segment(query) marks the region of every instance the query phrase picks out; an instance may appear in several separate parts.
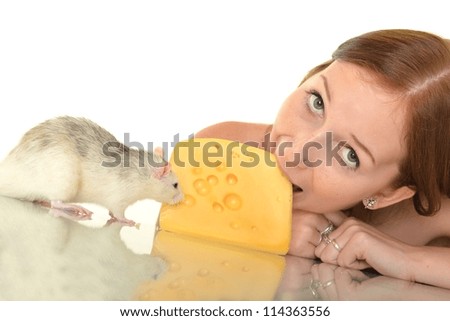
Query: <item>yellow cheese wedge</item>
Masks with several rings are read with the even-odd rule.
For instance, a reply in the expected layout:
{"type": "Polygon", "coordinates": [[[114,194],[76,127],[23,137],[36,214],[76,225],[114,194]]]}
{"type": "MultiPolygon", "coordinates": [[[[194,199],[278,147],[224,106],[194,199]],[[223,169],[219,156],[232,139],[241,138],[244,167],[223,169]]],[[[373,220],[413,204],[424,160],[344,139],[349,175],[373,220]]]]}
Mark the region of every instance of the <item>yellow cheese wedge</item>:
{"type": "Polygon", "coordinates": [[[167,270],[158,280],[150,280],[140,285],[136,291],[135,299],[140,300],[212,300],[216,301],[223,300],[274,300],[285,266],[285,258],[282,256],[230,246],[222,243],[216,243],[187,236],[163,231],[159,231],[155,238],[154,245],[151,255],[163,258],[167,263],[167,270]]]}
{"type": "Polygon", "coordinates": [[[279,254],[287,254],[291,233],[292,199],[292,185],[277,166],[276,159],[273,154],[258,148],[232,141],[215,139],[193,139],[188,141],[178,143],[173,152],[170,161],[172,169],[179,179],[180,186],[185,196],[184,201],[176,205],[165,204],[161,207],[159,223],[160,228],[164,230],[227,243],[247,248],[279,254]]]}

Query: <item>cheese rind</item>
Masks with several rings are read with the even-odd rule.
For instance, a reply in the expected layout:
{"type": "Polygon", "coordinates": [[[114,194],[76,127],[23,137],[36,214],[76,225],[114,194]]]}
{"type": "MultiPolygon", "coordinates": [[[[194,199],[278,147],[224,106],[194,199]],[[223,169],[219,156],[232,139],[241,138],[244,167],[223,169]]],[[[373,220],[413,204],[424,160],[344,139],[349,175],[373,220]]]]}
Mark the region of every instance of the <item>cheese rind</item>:
{"type": "Polygon", "coordinates": [[[186,198],[179,204],[175,205],[164,204],[161,208],[159,223],[160,228],[167,231],[194,236],[277,254],[287,254],[291,233],[292,199],[292,185],[277,166],[275,155],[261,149],[232,141],[216,139],[194,139],[177,144],[170,160],[172,169],[179,179],[179,184],[186,198]]]}

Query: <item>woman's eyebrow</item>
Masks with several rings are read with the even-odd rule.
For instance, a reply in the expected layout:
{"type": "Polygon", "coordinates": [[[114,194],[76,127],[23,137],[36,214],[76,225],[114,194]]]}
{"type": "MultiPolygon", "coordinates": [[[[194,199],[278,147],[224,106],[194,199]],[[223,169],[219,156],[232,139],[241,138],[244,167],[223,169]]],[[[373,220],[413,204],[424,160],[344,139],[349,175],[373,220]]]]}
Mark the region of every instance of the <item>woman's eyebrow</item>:
{"type": "Polygon", "coordinates": [[[372,161],[374,165],[376,164],[375,159],[373,155],[367,147],[353,134],[350,134],[351,137],[358,147],[364,151],[364,152],[368,154],[372,161]]]}
{"type": "Polygon", "coordinates": [[[328,102],[332,101],[331,100],[331,96],[330,93],[327,79],[324,75],[320,75],[321,79],[322,78],[324,85],[325,91],[327,98],[328,102]]]}

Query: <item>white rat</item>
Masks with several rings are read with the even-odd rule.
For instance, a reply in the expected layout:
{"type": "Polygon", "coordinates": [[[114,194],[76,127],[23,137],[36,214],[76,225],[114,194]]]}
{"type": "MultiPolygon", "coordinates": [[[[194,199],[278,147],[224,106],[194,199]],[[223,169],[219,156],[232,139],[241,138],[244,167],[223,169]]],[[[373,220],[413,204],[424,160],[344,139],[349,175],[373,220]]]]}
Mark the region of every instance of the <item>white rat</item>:
{"type": "Polygon", "coordinates": [[[163,160],[161,151],[150,153],[128,147],[119,142],[113,135],[89,119],[65,116],[48,120],[29,130],[0,165],[0,194],[9,197],[37,202],[44,206],[51,208],[50,212],[54,215],[68,217],[75,220],[91,219],[92,212],[78,205],[67,203],[93,203],[106,207],[110,212],[111,219],[109,223],[117,221],[125,225],[135,226],[134,222],[123,217],[127,207],[139,200],[150,199],[171,204],[181,201],[183,197],[176,175],[170,170],[170,165],[163,160]]]}

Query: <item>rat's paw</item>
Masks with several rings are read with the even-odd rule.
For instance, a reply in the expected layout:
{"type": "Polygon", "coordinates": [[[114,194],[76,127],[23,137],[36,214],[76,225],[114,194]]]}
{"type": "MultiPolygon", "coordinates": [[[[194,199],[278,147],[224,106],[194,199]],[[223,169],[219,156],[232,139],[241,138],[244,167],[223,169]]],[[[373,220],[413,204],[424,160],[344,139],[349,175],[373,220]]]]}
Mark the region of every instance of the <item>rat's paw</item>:
{"type": "Polygon", "coordinates": [[[111,218],[106,222],[105,226],[108,226],[114,223],[118,223],[124,226],[132,227],[136,227],[138,230],[140,226],[141,225],[135,222],[135,221],[124,218],[119,218],[115,216],[110,212],[109,214],[111,218]]]}
{"type": "Polygon", "coordinates": [[[91,220],[93,213],[87,209],[81,206],[73,204],[66,204],[60,201],[51,201],[51,207],[49,213],[57,217],[61,216],[75,221],[87,220],[91,220]]]}

